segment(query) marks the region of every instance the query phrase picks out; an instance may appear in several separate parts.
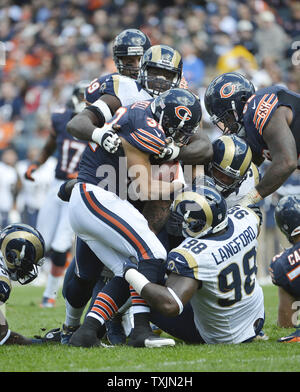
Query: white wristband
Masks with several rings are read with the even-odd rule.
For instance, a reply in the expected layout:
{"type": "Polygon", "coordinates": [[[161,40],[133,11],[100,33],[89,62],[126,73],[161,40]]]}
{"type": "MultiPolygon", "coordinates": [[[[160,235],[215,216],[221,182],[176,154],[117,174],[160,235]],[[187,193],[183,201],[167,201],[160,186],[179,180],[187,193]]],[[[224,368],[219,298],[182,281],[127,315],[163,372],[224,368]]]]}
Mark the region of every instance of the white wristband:
{"type": "Polygon", "coordinates": [[[93,141],[100,145],[101,145],[103,136],[106,131],[102,128],[95,128],[92,134],[92,137],[91,137],[93,141]]]}
{"type": "Polygon", "coordinates": [[[130,268],[125,274],[125,276],[124,276],[127,282],[134,288],[136,292],[140,295],[142,290],[146,284],[150,283],[150,281],[143,275],[135,269],[134,268],[130,268]]]}
{"type": "Polygon", "coordinates": [[[8,328],[8,330],[5,337],[0,341],[0,346],[3,345],[4,345],[4,344],[8,339],[10,336],[11,332],[8,328]]]}
{"type": "Polygon", "coordinates": [[[183,306],[182,302],[173,290],[169,287],[167,287],[168,290],[171,294],[177,303],[177,304],[179,308],[179,313],[177,314],[181,314],[183,310],[183,306]]]}
{"type": "Polygon", "coordinates": [[[95,107],[100,110],[103,115],[105,119],[105,122],[108,122],[112,117],[112,115],[109,107],[101,98],[91,104],[91,106],[95,107]]]}

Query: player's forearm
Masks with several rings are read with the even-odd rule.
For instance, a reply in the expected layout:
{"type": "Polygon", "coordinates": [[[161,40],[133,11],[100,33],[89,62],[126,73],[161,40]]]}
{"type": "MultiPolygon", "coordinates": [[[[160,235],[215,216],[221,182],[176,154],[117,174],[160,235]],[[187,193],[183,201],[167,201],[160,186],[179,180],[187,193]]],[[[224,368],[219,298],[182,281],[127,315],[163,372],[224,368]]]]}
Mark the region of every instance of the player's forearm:
{"type": "Polygon", "coordinates": [[[201,135],[201,137],[198,137],[192,141],[187,145],[181,147],[180,152],[177,158],[179,160],[184,164],[198,165],[207,163],[211,161],[213,154],[212,144],[211,143],[207,136],[201,135]]]}
{"type": "Polygon", "coordinates": [[[263,177],[259,183],[256,188],[260,195],[264,198],[273,193],[287,180],[292,173],[297,167],[297,160],[289,159],[285,161],[284,160],[280,161],[273,161],[266,171],[263,177]]]}
{"type": "Polygon", "coordinates": [[[82,113],[79,113],[70,120],[67,125],[67,131],[74,137],[80,140],[83,140],[88,141],[92,140],[92,134],[96,127],[93,123],[89,117],[82,113]]]}

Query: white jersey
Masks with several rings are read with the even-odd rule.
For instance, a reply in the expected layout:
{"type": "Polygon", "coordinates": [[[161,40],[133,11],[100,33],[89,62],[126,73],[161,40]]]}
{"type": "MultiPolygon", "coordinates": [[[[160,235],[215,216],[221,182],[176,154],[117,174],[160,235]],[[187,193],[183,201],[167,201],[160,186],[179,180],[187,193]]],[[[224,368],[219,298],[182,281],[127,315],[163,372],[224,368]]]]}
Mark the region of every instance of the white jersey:
{"type": "MultiPolygon", "coordinates": [[[[101,94],[108,94],[116,96],[120,101],[122,106],[128,106],[133,104],[139,101],[148,100],[153,98],[147,91],[143,89],[139,83],[135,80],[125,76],[117,74],[111,74],[101,85],[101,94]]],[[[92,107],[93,106],[97,107],[98,102],[102,100],[99,99],[92,103],[92,107]]]]}
{"type": "Polygon", "coordinates": [[[249,193],[249,190],[253,189],[259,182],[260,180],[260,174],[258,169],[254,163],[251,163],[250,167],[247,172],[246,178],[245,179],[241,184],[239,188],[234,192],[233,192],[227,197],[226,198],[227,207],[228,209],[238,204],[238,203],[245,195],[249,193]]]}
{"type": "Polygon", "coordinates": [[[16,169],[0,161],[0,211],[8,212],[12,209],[14,201],[13,192],[17,184],[18,178],[16,169]]]}
{"type": "Polygon", "coordinates": [[[202,282],[202,286],[194,295],[190,301],[193,308],[195,324],[205,342],[210,344],[223,343],[240,343],[255,336],[254,324],[259,318],[264,319],[264,303],[263,292],[256,278],[256,260],[257,240],[259,220],[255,213],[251,209],[235,206],[228,211],[228,230],[222,234],[203,239],[186,238],[181,245],[171,251],[168,257],[168,269],[181,275],[195,279],[202,282]]]}

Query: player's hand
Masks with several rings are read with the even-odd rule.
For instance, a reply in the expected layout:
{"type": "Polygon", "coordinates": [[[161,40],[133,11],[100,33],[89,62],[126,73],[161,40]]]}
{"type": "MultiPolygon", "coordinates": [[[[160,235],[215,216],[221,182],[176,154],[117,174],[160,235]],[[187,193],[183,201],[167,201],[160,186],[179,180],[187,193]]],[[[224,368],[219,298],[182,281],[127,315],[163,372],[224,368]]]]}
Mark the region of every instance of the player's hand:
{"type": "Polygon", "coordinates": [[[243,207],[246,207],[250,205],[253,205],[259,202],[263,199],[262,197],[254,187],[250,192],[241,199],[241,200],[237,203],[243,207]]]}
{"type": "Polygon", "coordinates": [[[159,155],[155,156],[155,158],[157,162],[166,161],[170,161],[175,160],[178,156],[180,152],[180,147],[175,143],[174,142],[172,138],[169,138],[165,141],[167,141],[167,145],[159,155]]]}
{"type": "Polygon", "coordinates": [[[121,139],[119,137],[116,133],[120,128],[120,126],[116,124],[112,125],[110,124],[106,124],[101,128],[96,128],[93,132],[92,136],[92,140],[98,144],[110,153],[116,153],[121,143],[121,139]]]}
{"type": "Polygon", "coordinates": [[[72,179],[62,183],[62,184],[59,189],[57,196],[63,201],[68,202],[70,199],[73,188],[77,181],[77,179],[72,179]]]}
{"type": "Polygon", "coordinates": [[[137,259],[133,256],[130,256],[125,262],[123,265],[123,275],[124,279],[125,277],[126,272],[130,269],[134,269],[138,270],[138,263],[137,259]]]}
{"type": "Polygon", "coordinates": [[[24,175],[24,176],[26,179],[31,181],[35,181],[35,180],[32,176],[32,174],[39,168],[40,164],[37,162],[32,162],[32,163],[27,169],[24,175]]]}

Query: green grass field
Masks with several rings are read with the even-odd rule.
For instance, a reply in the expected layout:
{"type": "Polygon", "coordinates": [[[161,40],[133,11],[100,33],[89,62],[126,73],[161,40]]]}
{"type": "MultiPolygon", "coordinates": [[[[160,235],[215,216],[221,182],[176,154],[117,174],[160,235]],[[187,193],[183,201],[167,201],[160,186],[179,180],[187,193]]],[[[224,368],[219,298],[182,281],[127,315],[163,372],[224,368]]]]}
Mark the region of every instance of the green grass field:
{"type": "MultiPolygon", "coordinates": [[[[137,373],[144,372],[169,372],[298,372],[300,368],[300,343],[284,344],[276,342],[278,338],[287,334],[294,329],[281,329],[276,326],[277,312],[277,289],[273,286],[264,286],[266,314],[265,333],[269,336],[270,340],[237,345],[188,345],[178,342],[175,347],[152,349],[144,349],[127,347],[97,348],[88,349],[71,347],[55,344],[28,346],[0,346],[0,372],[133,372],[137,373]]],[[[40,335],[53,328],[60,327],[64,320],[64,305],[63,298],[59,298],[57,306],[52,309],[40,309],[39,302],[44,288],[34,286],[22,287],[16,286],[13,290],[6,307],[6,315],[11,329],[28,336],[40,335]]]]}

